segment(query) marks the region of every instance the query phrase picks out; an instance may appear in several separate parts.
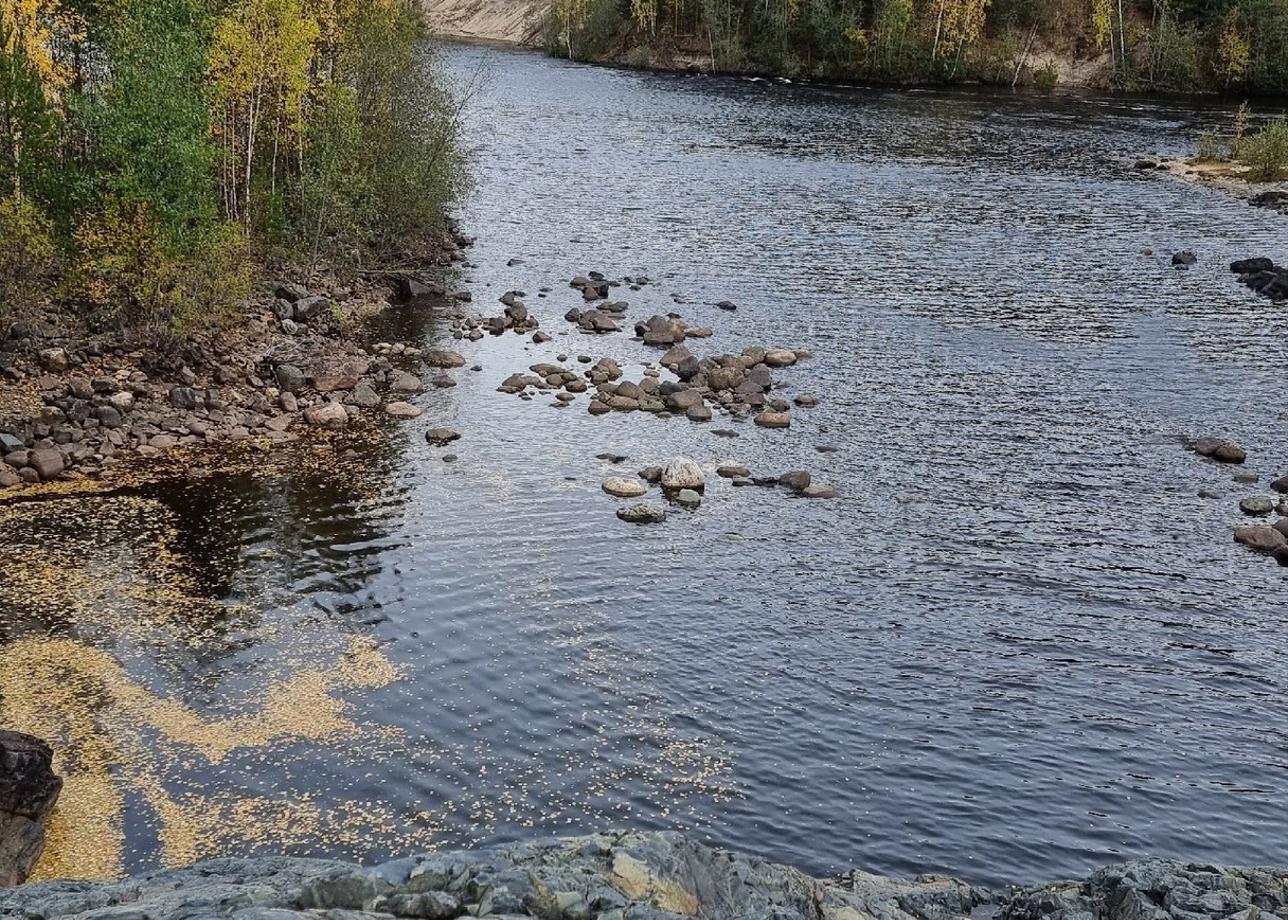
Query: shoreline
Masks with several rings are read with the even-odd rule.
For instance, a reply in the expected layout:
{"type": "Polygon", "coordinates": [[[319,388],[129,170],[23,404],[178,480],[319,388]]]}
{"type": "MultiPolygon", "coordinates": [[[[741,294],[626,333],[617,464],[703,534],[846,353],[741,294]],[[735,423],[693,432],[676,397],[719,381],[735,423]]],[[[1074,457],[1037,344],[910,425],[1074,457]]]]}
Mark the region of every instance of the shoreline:
{"type": "Polygon", "coordinates": [[[365,324],[385,311],[414,300],[434,309],[463,304],[469,294],[448,292],[443,275],[472,241],[453,230],[436,243],[433,253],[410,268],[346,282],[325,277],[310,288],[288,278],[264,274],[259,293],[243,305],[244,316],[238,327],[193,339],[163,354],[116,334],[80,336],[60,326],[57,307],[49,307],[42,318],[14,324],[11,339],[0,346],[0,503],[78,483],[127,481],[151,464],[193,451],[214,450],[216,467],[233,444],[272,452],[296,443],[304,432],[337,432],[374,418],[411,419],[422,413],[408,401],[433,383],[434,357],[405,342],[368,342],[363,335],[365,324]]]}
{"type": "Polygon", "coordinates": [[[1112,918],[1269,920],[1288,910],[1288,869],[1225,867],[1148,858],[1102,868],[1084,879],[990,890],[937,874],[904,879],[855,870],[826,880],[759,857],[715,847],[679,832],[608,831],[603,833],[408,856],[368,868],[339,861],[274,857],[212,859],[189,867],[141,874],[118,882],[53,881],[20,886],[0,892],[0,918],[157,918],[186,915],[244,920],[288,920],[323,917],[370,918],[536,917],[551,920],[671,920],[690,916],[719,920],[948,920],[954,918],[1013,920],[1080,920],[1091,917],[1112,918]]]}

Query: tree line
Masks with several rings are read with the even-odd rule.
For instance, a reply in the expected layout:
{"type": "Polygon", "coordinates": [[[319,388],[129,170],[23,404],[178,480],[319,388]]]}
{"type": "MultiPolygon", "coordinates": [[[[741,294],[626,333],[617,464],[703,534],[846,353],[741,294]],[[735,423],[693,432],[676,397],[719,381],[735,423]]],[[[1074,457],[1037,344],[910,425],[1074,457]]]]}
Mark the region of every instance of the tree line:
{"type": "Polygon", "coordinates": [[[51,297],[87,329],[112,328],[182,336],[235,318],[236,303],[248,293],[257,263],[270,259],[352,266],[381,259],[422,232],[435,229],[462,180],[454,104],[425,49],[421,17],[409,0],[0,0],[0,323],[51,297]]]}
{"type": "Polygon", "coordinates": [[[547,48],[557,54],[590,59],[631,50],[706,52],[720,70],[761,72],[828,79],[855,78],[905,83],[971,80],[1002,84],[1034,83],[1049,89],[1061,78],[1056,60],[1103,60],[1106,81],[1114,87],[1136,90],[1201,91],[1211,90],[1274,94],[1288,92],[1288,0],[834,0],[553,0],[547,35],[547,48]]]}

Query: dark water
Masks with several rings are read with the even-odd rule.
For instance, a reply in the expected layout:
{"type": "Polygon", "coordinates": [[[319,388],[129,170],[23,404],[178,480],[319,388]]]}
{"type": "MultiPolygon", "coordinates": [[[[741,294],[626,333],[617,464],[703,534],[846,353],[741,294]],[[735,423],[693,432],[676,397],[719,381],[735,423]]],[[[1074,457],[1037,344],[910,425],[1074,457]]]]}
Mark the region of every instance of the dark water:
{"type": "MultiPolygon", "coordinates": [[[[1288,471],[1286,314],[1234,283],[1224,264],[1249,254],[1288,258],[1282,218],[1130,166],[1137,156],[1182,151],[1228,111],[1171,102],[831,89],[590,69],[519,53],[451,48],[445,64],[464,83],[483,75],[468,121],[480,179],[462,220],[478,238],[466,276],[481,307],[516,286],[556,341],[535,347],[512,335],[461,347],[483,373],[458,372],[459,387],[418,397],[427,414],[363,453],[364,474],[298,473],[290,463],[148,493],[192,594],[227,607],[216,629],[177,627],[143,641],[59,620],[54,628],[111,651],[149,688],[212,716],[261,684],[279,656],[324,637],[374,637],[403,676],[385,687],[343,693],[362,732],[334,743],[276,741],[218,764],[182,753],[155,768],[175,795],[312,796],[324,811],[348,798],[381,804],[380,816],[302,825],[292,852],[378,858],[401,846],[492,841],[616,825],[681,827],[818,872],[854,865],[895,873],[942,870],[987,883],[1047,879],[1144,853],[1236,862],[1288,862],[1282,827],[1288,800],[1288,666],[1281,570],[1230,542],[1239,498],[1256,490],[1179,448],[1180,434],[1217,432],[1238,438],[1264,482],[1288,471]],[[567,277],[592,269],[656,279],[630,299],[632,318],[672,308],[717,330],[700,350],[737,350],[754,342],[812,349],[815,359],[777,375],[788,393],[815,393],[820,408],[796,413],[790,433],[737,425],[734,441],[682,420],[561,410],[493,392],[505,375],[566,350],[640,362],[658,354],[627,338],[566,336],[567,277]],[[653,529],[620,525],[600,480],[677,454],[771,472],[805,467],[840,490],[837,501],[811,502],[714,481],[701,508],[653,529]],[[461,429],[457,464],[443,464],[420,433],[437,424],[461,429]],[[1188,273],[1167,265],[1181,247],[1200,254],[1188,273]],[[594,458],[605,450],[630,456],[620,469],[594,458]],[[736,315],[706,304],[730,298],[736,315]]],[[[126,867],[157,862],[158,819],[134,793],[125,799],[126,867]]],[[[83,548],[92,574],[134,551],[127,525],[83,548]]],[[[436,320],[407,316],[428,343],[448,338],[436,320]]],[[[221,853],[272,846],[228,832],[221,853]]]]}

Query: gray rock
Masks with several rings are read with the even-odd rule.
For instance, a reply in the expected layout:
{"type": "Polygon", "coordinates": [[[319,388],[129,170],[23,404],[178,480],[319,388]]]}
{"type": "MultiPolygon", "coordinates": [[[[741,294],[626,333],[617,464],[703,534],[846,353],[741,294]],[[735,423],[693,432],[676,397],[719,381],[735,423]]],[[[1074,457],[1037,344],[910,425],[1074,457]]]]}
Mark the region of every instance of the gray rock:
{"type": "Polygon", "coordinates": [[[795,491],[800,492],[804,490],[810,485],[811,479],[811,474],[806,471],[791,471],[783,474],[779,476],[778,483],[795,491]]]}
{"type": "Polygon", "coordinates": [[[676,491],[683,489],[690,489],[701,492],[705,487],[705,477],[700,466],[688,458],[681,457],[670,460],[663,470],[660,482],[664,489],[676,491]]]}
{"type": "Polygon", "coordinates": [[[17,436],[9,433],[0,432],[0,456],[6,455],[13,452],[21,450],[25,447],[24,441],[17,436]]]}
{"type": "Polygon", "coordinates": [[[305,374],[299,367],[289,364],[280,364],[273,370],[280,390],[298,395],[305,388],[305,374]]]}
{"type": "Polygon", "coordinates": [[[364,380],[359,382],[353,389],[349,402],[360,408],[373,409],[381,404],[381,399],[369,382],[364,380]]]}
{"type": "Polygon", "coordinates": [[[660,523],[666,519],[666,510],[660,507],[646,504],[638,504],[617,510],[618,518],[629,523],[645,524],[660,523]]]}
{"type": "MultiPolygon", "coordinates": [[[[44,827],[61,791],[62,781],[52,770],[53,751],[42,741],[31,736],[0,729],[0,888],[20,884],[29,876],[44,848],[44,827]]],[[[0,895],[0,916],[6,916],[4,897],[0,895]]]]}
{"type": "Polygon", "coordinates": [[[348,422],[348,414],[342,405],[335,403],[327,403],[310,407],[304,411],[305,420],[312,426],[332,430],[344,429],[348,422]]]}
{"type": "Polygon", "coordinates": [[[618,477],[610,477],[603,482],[602,487],[603,491],[616,497],[628,498],[641,496],[647,493],[647,488],[640,480],[618,477]]]}
{"type": "Polygon", "coordinates": [[[701,503],[702,496],[699,492],[692,489],[682,489],[673,497],[678,504],[695,507],[701,503]]]}
{"type": "Polygon", "coordinates": [[[421,409],[411,404],[404,402],[391,402],[385,406],[384,410],[389,416],[400,419],[413,419],[419,417],[422,413],[421,409]]]}
{"type": "Polygon", "coordinates": [[[748,468],[737,464],[728,463],[719,465],[716,471],[719,476],[730,479],[744,478],[750,475],[748,468]]]}
{"type": "Polygon", "coordinates": [[[331,302],[328,298],[320,296],[309,296],[295,302],[293,318],[295,322],[308,323],[322,316],[330,310],[331,302]]]}
{"type": "Polygon", "coordinates": [[[34,469],[42,481],[49,481],[54,479],[65,470],[65,462],[62,453],[55,449],[41,449],[31,451],[28,457],[29,466],[34,469]]]}
{"type": "Polygon", "coordinates": [[[453,430],[442,427],[429,429],[425,434],[427,442],[434,446],[443,446],[457,440],[461,437],[459,433],[453,430]]]}
{"type": "Polygon", "coordinates": [[[424,360],[430,367],[441,368],[455,368],[464,366],[465,361],[462,355],[452,351],[435,348],[430,348],[424,354],[424,360]]]}
{"type": "Polygon", "coordinates": [[[1239,504],[1240,509],[1246,514],[1251,515],[1265,515],[1270,513],[1274,510],[1275,502],[1273,498],[1266,496],[1253,496],[1242,499],[1239,504]]]}
{"type": "Polygon", "coordinates": [[[176,386],[171,388],[169,395],[171,404],[175,408],[185,410],[191,410],[196,408],[197,404],[197,396],[195,391],[191,387],[185,386],[176,386]]]}

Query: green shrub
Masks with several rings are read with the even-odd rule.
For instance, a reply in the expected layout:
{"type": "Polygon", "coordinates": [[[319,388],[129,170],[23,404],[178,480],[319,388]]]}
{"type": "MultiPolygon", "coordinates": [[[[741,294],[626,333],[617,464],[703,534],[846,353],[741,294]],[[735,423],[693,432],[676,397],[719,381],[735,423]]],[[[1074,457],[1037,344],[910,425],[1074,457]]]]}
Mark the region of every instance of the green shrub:
{"type": "Polygon", "coordinates": [[[1261,131],[1244,139],[1242,144],[1243,154],[1242,161],[1250,167],[1249,178],[1255,181],[1275,181],[1288,175],[1288,123],[1283,119],[1277,119],[1269,124],[1261,131]]]}
{"type": "Polygon", "coordinates": [[[113,201],[83,219],[74,235],[78,259],[71,276],[69,293],[92,311],[87,318],[94,327],[113,327],[158,347],[170,346],[197,332],[223,328],[236,318],[236,302],[249,294],[251,273],[241,228],[230,223],[209,227],[187,252],[180,252],[166,239],[152,206],[142,201],[113,201]]]}
{"type": "Polygon", "coordinates": [[[1054,92],[1059,80],[1059,71],[1054,61],[1048,61],[1045,65],[1037,70],[1034,75],[1034,82],[1039,92],[1049,95],[1054,92]]]}
{"type": "Polygon", "coordinates": [[[12,194],[0,199],[0,326],[21,317],[50,293],[45,289],[55,264],[56,249],[53,237],[53,225],[31,202],[12,194]]]}

